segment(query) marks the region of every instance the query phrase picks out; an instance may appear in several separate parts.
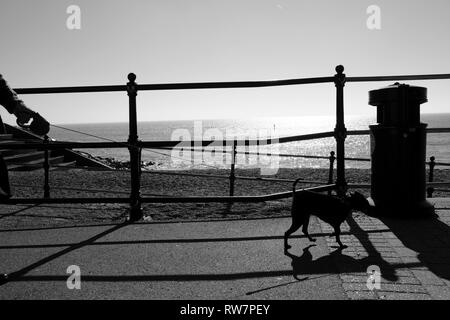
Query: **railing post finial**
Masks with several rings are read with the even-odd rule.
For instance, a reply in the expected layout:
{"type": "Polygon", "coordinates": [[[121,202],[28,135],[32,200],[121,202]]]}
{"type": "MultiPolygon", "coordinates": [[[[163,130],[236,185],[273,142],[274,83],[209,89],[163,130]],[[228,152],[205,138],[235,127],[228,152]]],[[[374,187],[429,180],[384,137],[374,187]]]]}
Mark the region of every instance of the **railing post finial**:
{"type": "Polygon", "coordinates": [[[336,74],[334,75],[335,79],[334,81],[336,86],[344,87],[345,85],[346,80],[346,76],[344,72],[344,67],[343,65],[339,65],[335,67],[336,74]]]}
{"type": "Polygon", "coordinates": [[[135,83],[136,78],[136,74],[133,73],[129,73],[128,75],[128,79],[131,83],[135,83]]]}
{"type": "Polygon", "coordinates": [[[127,90],[128,96],[132,96],[136,97],[137,95],[137,83],[135,82],[137,77],[136,74],[132,73],[129,73],[127,77],[129,81],[127,84],[127,90]]]}

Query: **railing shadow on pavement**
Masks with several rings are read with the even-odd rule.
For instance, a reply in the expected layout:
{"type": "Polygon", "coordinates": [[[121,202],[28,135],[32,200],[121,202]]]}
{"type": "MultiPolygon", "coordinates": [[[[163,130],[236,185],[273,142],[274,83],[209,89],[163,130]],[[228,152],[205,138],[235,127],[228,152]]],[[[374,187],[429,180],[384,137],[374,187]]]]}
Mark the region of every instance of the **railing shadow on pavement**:
{"type": "Polygon", "coordinates": [[[347,219],[346,221],[350,228],[350,233],[354,235],[358,240],[364,248],[369,255],[363,262],[365,263],[365,268],[364,272],[366,272],[368,267],[371,265],[375,265],[380,268],[381,276],[386,279],[390,281],[394,281],[398,278],[392,264],[385,261],[372,243],[369,238],[369,231],[363,230],[351,215],[347,219]]]}
{"type": "MultiPolygon", "coordinates": [[[[143,240],[105,241],[86,242],[84,246],[106,246],[123,245],[146,244],[170,244],[203,243],[239,242],[275,240],[283,240],[284,236],[282,235],[275,235],[273,236],[261,236],[239,237],[204,238],[156,239],[143,240]]],[[[50,243],[48,244],[37,244],[15,245],[0,245],[0,249],[35,249],[65,247],[77,246],[80,243],[50,243]]],[[[330,236],[333,234],[324,232],[322,233],[310,233],[311,236],[318,237],[325,237],[330,236]]],[[[366,231],[370,233],[376,233],[389,232],[388,228],[383,230],[366,231]]],[[[296,239],[307,238],[304,235],[292,235],[290,239],[296,239]]],[[[342,232],[341,235],[349,235],[349,232],[342,232]]]]}
{"type": "Polygon", "coordinates": [[[24,208],[21,208],[12,212],[10,212],[3,214],[0,215],[0,220],[5,218],[13,216],[20,213],[36,207],[40,205],[38,204],[32,204],[34,205],[29,205],[24,208]]]}
{"type": "Polygon", "coordinates": [[[62,256],[92,243],[99,239],[120,229],[132,223],[128,221],[123,223],[116,225],[104,231],[85,240],[67,247],[64,249],[48,256],[19,270],[12,272],[8,274],[4,274],[0,279],[0,285],[13,281],[18,281],[29,272],[41,266],[62,256]]]}
{"type": "MultiPolygon", "coordinates": [[[[184,274],[118,275],[83,275],[83,281],[92,282],[122,282],[145,281],[219,281],[286,276],[293,276],[298,282],[310,279],[309,275],[339,274],[355,272],[366,272],[368,266],[374,264],[381,265],[384,272],[382,276],[391,281],[396,281],[395,269],[416,267],[422,264],[416,263],[387,264],[378,253],[362,259],[356,259],[342,253],[340,248],[327,255],[314,260],[309,250],[313,245],[304,248],[302,256],[288,255],[292,260],[293,270],[282,270],[260,271],[228,273],[184,274]],[[308,276],[302,279],[298,278],[301,273],[308,276]]],[[[30,271],[73,251],[89,245],[101,245],[110,244],[109,242],[97,242],[97,240],[130,224],[128,223],[119,224],[87,239],[78,243],[64,244],[65,249],[57,252],[17,271],[10,273],[6,282],[49,281],[67,281],[67,275],[27,275],[30,271]]],[[[171,243],[182,242],[221,241],[235,241],[234,238],[220,239],[183,239],[138,241],[151,244],[155,241],[171,243]]],[[[282,235],[273,237],[238,238],[240,241],[247,240],[261,241],[265,238],[269,240],[282,239],[282,235]]],[[[137,241],[112,242],[111,244],[135,244],[137,241]]],[[[386,232],[386,230],[375,230],[370,232],[386,232]]],[[[321,233],[322,236],[330,236],[330,233],[321,233]]],[[[0,249],[9,249],[9,245],[0,249]]],[[[15,245],[10,249],[16,249],[15,245]]],[[[30,246],[22,246],[26,249],[30,246]]],[[[296,236],[299,238],[304,236],[296,236]]],[[[58,245],[50,245],[53,247],[58,245]]]]}
{"type": "MultiPolygon", "coordinates": [[[[145,282],[160,281],[227,281],[243,279],[276,277],[285,276],[293,276],[293,270],[276,270],[272,271],[261,271],[247,272],[225,273],[193,274],[172,274],[128,275],[83,275],[83,282],[132,282],[145,281],[145,282]]],[[[332,264],[331,256],[341,253],[332,253],[332,254],[316,260],[312,261],[312,266],[323,266],[320,270],[308,269],[311,274],[337,274],[336,268],[332,264]]],[[[67,281],[67,275],[26,275],[15,278],[12,282],[43,281],[67,281]]],[[[305,274],[303,265],[304,261],[297,264],[296,260],[293,261],[295,268],[294,273],[299,274],[305,274]]],[[[403,264],[396,264],[395,267],[402,268],[415,267],[417,263],[407,263],[403,264]]],[[[358,270],[357,265],[361,266],[358,260],[352,258],[356,267],[348,270],[358,270]]],[[[298,279],[297,281],[308,280],[306,279],[298,279]]],[[[343,255],[345,258],[350,256],[343,255]]]]}

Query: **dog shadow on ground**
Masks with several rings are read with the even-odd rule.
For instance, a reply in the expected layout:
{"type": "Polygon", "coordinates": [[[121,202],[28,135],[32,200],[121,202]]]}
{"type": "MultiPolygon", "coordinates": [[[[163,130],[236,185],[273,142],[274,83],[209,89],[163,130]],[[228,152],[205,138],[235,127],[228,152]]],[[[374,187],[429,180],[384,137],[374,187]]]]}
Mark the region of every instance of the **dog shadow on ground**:
{"type": "Polygon", "coordinates": [[[382,277],[390,281],[395,281],[399,278],[395,274],[395,269],[379,257],[371,256],[359,259],[346,255],[342,251],[346,249],[338,248],[327,255],[314,260],[310,250],[310,249],[316,245],[314,244],[303,249],[302,255],[298,256],[289,253],[285,254],[292,259],[291,265],[292,265],[294,278],[300,281],[307,279],[300,275],[323,274],[344,274],[367,273],[368,267],[372,265],[376,265],[379,266],[382,273],[382,277]]]}
{"type": "Polygon", "coordinates": [[[301,256],[296,256],[290,253],[285,254],[292,259],[292,264],[294,276],[298,280],[298,275],[305,274],[319,274],[324,273],[347,274],[363,273],[368,274],[369,267],[376,266],[380,269],[381,276],[388,281],[397,281],[398,277],[396,273],[396,268],[403,268],[407,265],[399,264],[392,264],[385,260],[372,243],[367,232],[363,230],[351,215],[345,220],[350,228],[349,233],[353,235],[364,248],[367,253],[365,257],[358,259],[345,254],[345,250],[352,250],[351,245],[346,249],[338,247],[327,256],[323,256],[315,260],[309,250],[313,245],[304,248],[301,256]]]}
{"type": "Polygon", "coordinates": [[[433,217],[420,219],[403,219],[380,217],[380,219],[402,243],[406,248],[411,249],[405,252],[406,257],[417,258],[420,262],[417,267],[425,267],[437,276],[450,281],[450,228],[448,224],[440,220],[438,216],[433,217]]]}

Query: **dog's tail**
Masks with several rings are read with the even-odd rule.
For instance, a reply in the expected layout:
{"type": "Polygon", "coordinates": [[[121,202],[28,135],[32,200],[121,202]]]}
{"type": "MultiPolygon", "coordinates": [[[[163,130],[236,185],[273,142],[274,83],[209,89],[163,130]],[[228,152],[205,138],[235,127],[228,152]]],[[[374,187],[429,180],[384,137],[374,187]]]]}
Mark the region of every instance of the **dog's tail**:
{"type": "Polygon", "coordinates": [[[296,186],[299,181],[303,180],[303,178],[299,178],[295,180],[293,184],[293,193],[297,192],[296,191],[296,186]]]}

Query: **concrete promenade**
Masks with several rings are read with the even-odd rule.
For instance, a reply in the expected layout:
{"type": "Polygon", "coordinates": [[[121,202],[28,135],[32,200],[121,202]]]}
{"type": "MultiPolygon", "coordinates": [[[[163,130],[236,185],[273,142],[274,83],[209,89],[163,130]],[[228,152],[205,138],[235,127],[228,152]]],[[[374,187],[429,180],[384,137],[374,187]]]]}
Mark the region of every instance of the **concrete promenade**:
{"type": "Polygon", "coordinates": [[[7,228],[0,230],[0,272],[10,274],[9,281],[0,286],[0,299],[298,299],[450,299],[450,198],[431,199],[436,206],[439,218],[422,220],[377,219],[356,212],[343,226],[342,239],[349,248],[342,250],[338,249],[330,226],[315,219],[310,220],[310,234],[318,240],[312,244],[298,231],[290,241],[292,247],[290,256],[284,255],[282,235],[290,224],[290,218],[282,218],[168,223],[148,222],[125,224],[26,229],[16,230],[7,228]],[[68,289],[68,266],[79,266],[81,273],[81,289],[68,289]],[[370,290],[367,285],[368,275],[367,270],[370,266],[381,271],[380,287],[370,290]]]}

